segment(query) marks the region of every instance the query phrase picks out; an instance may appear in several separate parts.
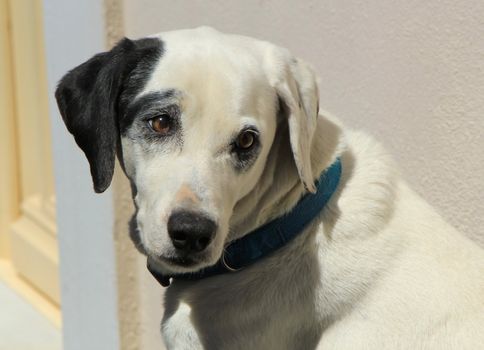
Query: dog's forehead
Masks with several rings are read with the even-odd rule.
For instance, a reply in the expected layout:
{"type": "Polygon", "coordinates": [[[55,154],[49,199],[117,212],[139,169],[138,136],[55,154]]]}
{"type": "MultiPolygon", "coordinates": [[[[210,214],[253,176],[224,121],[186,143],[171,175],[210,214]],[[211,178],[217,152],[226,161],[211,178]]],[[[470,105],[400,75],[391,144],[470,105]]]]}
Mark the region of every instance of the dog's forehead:
{"type": "Polygon", "coordinates": [[[197,28],[172,31],[159,33],[153,36],[164,42],[167,58],[171,52],[178,56],[185,53],[189,56],[195,52],[204,53],[216,53],[219,51],[224,51],[228,53],[247,55],[249,53],[255,56],[260,55],[266,48],[275,46],[273,44],[254,38],[241,35],[229,34],[220,32],[210,27],[199,27],[197,28]]]}
{"type": "Polygon", "coordinates": [[[156,36],[163,42],[163,53],[156,64],[145,86],[138,97],[162,91],[175,91],[178,96],[193,107],[206,111],[197,111],[199,116],[204,114],[209,115],[212,121],[229,116],[256,116],[269,111],[267,104],[273,99],[274,91],[270,86],[262,65],[264,50],[264,42],[247,37],[224,34],[210,28],[204,27],[195,29],[161,33],[156,36]]]}
{"type": "Polygon", "coordinates": [[[263,68],[263,49],[264,43],[256,39],[241,36],[224,34],[207,27],[197,28],[197,29],[168,32],[158,34],[157,37],[163,42],[164,52],[155,65],[154,69],[141,94],[168,89],[172,89],[194,93],[204,93],[208,91],[218,90],[220,96],[232,93],[241,93],[254,87],[253,85],[262,85],[267,82],[263,68]]]}

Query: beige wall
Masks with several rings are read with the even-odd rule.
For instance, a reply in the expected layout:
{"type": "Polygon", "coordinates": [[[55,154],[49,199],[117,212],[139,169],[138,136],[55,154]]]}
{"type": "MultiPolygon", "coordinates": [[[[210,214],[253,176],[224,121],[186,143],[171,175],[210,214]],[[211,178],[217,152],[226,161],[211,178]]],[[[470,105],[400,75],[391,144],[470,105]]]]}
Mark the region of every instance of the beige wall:
{"type": "Polygon", "coordinates": [[[484,2],[480,0],[456,1],[451,0],[411,1],[356,1],[231,0],[191,1],[124,0],[125,33],[129,37],[137,37],[157,32],[206,24],[224,31],[241,33],[273,41],[289,48],[296,54],[314,65],[321,79],[321,106],[344,120],[348,126],[367,130],[383,142],[398,161],[404,175],[417,191],[431,203],[455,226],[484,245],[484,56],[484,2]]]}

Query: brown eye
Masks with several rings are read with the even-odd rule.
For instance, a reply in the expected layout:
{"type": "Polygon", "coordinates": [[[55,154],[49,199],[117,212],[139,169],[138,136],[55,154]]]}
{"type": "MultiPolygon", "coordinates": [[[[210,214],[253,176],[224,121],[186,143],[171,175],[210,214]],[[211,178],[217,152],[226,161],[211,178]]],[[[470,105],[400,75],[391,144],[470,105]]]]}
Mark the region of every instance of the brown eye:
{"type": "Polygon", "coordinates": [[[154,131],[160,134],[166,134],[170,131],[171,125],[171,120],[168,114],[162,114],[148,120],[148,122],[153,131],[154,131]]]}
{"type": "Polygon", "coordinates": [[[237,138],[235,144],[238,150],[246,151],[253,147],[256,142],[256,132],[252,130],[247,130],[240,133],[237,138]]]}

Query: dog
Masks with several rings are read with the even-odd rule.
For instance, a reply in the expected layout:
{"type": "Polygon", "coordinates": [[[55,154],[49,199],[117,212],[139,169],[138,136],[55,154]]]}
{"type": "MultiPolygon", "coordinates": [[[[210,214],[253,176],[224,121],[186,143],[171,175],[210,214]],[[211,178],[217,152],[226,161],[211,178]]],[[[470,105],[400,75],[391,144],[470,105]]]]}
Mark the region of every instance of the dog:
{"type": "Polygon", "coordinates": [[[319,110],[317,81],[310,66],[287,50],[268,42],[203,28],[167,32],[137,40],[124,39],[108,52],[100,53],[66,74],[57,86],[56,97],[63,120],[89,161],[95,192],[103,192],[111,183],[116,155],[130,181],[136,210],[131,237],[139,250],[148,257],[149,268],[161,283],[167,286],[161,330],[167,349],[484,349],[484,251],[450,226],[403,181],[392,159],[380,144],[364,133],[350,130],[329,114],[319,110]]]}

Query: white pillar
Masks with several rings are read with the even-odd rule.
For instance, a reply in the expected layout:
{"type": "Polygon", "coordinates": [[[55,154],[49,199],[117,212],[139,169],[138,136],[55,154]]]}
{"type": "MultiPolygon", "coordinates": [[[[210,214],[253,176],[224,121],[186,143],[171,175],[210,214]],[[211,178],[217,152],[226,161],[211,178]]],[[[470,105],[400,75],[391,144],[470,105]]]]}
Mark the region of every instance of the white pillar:
{"type": "Polygon", "coordinates": [[[113,234],[113,206],[112,195],[109,190],[101,195],[94,195],[87,161],[79,148],[75,145],[73,137],[69,135],[61,119],[54,97],[54,93],[57,82],[66,72],[98,52],[105,50],[105,32],[103,2],[98,0],[44,0],[44,24],[49,93],[49,106],[52,128],[56,194],[57,198],[57,217],[60,260],[60,269],[63,324],[63,342],[65,350],[81,350],[90,349],[115,350],[119,349],[115,252],[113,234]]]}

